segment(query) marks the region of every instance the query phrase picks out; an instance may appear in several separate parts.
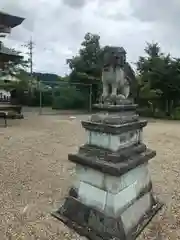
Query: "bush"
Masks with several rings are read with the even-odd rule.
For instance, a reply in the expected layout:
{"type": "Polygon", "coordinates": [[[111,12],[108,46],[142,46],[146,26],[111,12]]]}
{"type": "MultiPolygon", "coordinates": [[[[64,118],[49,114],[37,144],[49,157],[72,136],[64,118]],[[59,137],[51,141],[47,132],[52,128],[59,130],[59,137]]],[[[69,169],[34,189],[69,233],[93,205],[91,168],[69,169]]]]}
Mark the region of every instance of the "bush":
{"type": "Polygon", "coordinates": [[[155,109],[154,114],[151,109],[147,107],[143,108],[139,108],[138,110],[138,113],[140,116],[147,117],[159,118],[159,119],[180,120],[180,107],[176,107],[173,111],[171,116],[167,116],[166,113],[161,110],[157,108],[155,109]]]}
{"type": "Polygon", "coordinates": [[[139,108],[138,110],[138,114],[141,116],[146,117],[158,118],[160,119],[167,118],[165,114],[166,113],[161,110],[157,108],[153,111],[155,112],[153,112],[152,108],[146,107],[143,108],[139,108]]]}
{"type": "Polygon", "coordinates": [[[156,108],[154,114],[154,116],[152,117],[162,119],[166,118],[167,119],[166,113],[160,109],[156,108]]]}
{"type": "Polygon", "coordinates": [[[176,107],[173,111],[172,115],[172,119],[176,120],[180,120],[180,107],[176,107]]]}
{"type": "Polygon", "coordinates": [[[69,87],[61,88],[63,87],[54,90],[52,106],[53,109],[79,109],[85,107],[85,102],[86,102],[84,98],[82,93],[75,88],[77,87],[70,86],[69,87]]]}
{"type": "Polygon", "coordinates": [[[147,107],[143,107],[145,108],[139,108],[138,111],[137,111],[140,116],[147,117],[153,117],[153,113],[151,109],[147,107]]]}
{"type": "Polygon", "coordinates": [[[32,106],[38,106],[39,108],[40,104],[40,95],[41,95],[41,106],[44,107],[51,107],[52,105],[52,90],[50,90],[42,91],[41,94],[40,94],[40,91],[36,89],[37,90],[34,90],[32,94],[27,93],[27,97],[26,95],[27,101],[27,105],[32,106]]]}

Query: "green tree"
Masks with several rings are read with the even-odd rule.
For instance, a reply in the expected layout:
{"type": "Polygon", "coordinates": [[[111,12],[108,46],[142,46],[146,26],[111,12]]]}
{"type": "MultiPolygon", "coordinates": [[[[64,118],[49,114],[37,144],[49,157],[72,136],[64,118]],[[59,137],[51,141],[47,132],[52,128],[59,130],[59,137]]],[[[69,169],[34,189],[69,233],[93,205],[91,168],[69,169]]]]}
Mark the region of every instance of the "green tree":
{"type": "Polygon", "coordinates": [[[170,117],[173,108],[178,101],[180,92],[180,60],[171,58],[170,54],[166,55],[161,52],[158,43],[152,44],[148,43],[145,49],[146,57],[140,57],[137,63],[137,68],[141,81],[140,88],[139,92],[143,92],[140,94],[142,98],[145,96],[150,99],[157,103],[158,98],[158,107],[165,112],[170,117]],[[141,94],[144,92],[146,94],[141,94]]]}
{"type": "Polygon", "coordinates": [[[96,34],[87,33],[84,38],[83,42],[81,43],[81,47],[79,51],[79,54],[71,59],[69,59],[68,58],[67,63],[72,71],[74,71],[78,73],[85,73],[89,76],[100,78],[101,72],[102,49],[100,46],[100,36],[96,34]]]}
{"type": "Polygon", "coordinates": [[[87,33],[85,36],[80,48],[78,55],[72,58],[67,60],[67,64],[68,64],[71,70],[70,79],[71,82],[78,83],[78,88],[81,92],[86,98],[87,100],[87,94],[89,94],[91,90],[92,90],[92,100],[94,103],[97,99],[101,83],[100,79],[101,79],[102,64],[103,50],[100,45],[100,36],[96,34],[87,33]],[[92,88],[92,89],[91,89],[90,86],[91,84],[92,88]]]}

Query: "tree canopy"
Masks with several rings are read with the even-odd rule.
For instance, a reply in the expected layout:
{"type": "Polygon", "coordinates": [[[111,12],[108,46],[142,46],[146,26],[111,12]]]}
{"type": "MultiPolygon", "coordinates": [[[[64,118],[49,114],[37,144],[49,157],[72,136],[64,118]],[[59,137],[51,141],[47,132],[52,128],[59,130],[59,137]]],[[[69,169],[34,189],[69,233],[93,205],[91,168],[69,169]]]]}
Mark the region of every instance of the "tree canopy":
{"type": "Polygon", "coordinates": [[[137,64],[139,87],[140,88],[138,97],[146,98],[146,99],[154,101],[156,98],[156,105],[158,105],[158,108],[165,112],[169,117],[172,113],[172,109],[176,107],[179,102],[180,90],[180,59],[172,58],[170,54],[165,54],[161,52],[160,46],[156,43],[147,43],[145,50],[146,57],[139,57],[137,64]]]}
{"type": "Polygon", "coordinates": [[[100,36],[96,34],[87,33],[84,38],[83,42],[81,43],[81,47],[77,56],[72,57],[72,59],[67,59],[67,63],[72,71],[72,74],[86,74],[86,77],[90,77],[91,79],[95,78],[99,79],[101,74],[102,51],[102,49],[100,45],[100,36]]]}
{"type": "Polygon", "coordinates": [[[92,94],[92,102],[98,101],[97,100],[99,94],[99,90],[101,86],[101,81],[102,61],[103,53],[104,49],[100,46],[100,36],[96,34],[88,33],[87,33],[84,38],[84,39],[81,44],[81,46],[77,55],[72,57],[71,59],[67,59],[67,63],[70,67],[71,71],[69,78],[70,82],[80,83],[78,87],[81,92],[86,96],[86,101],[90,101],[87,98],[87,93],[89,96],[90,88],[91,86],[92,94]]]}

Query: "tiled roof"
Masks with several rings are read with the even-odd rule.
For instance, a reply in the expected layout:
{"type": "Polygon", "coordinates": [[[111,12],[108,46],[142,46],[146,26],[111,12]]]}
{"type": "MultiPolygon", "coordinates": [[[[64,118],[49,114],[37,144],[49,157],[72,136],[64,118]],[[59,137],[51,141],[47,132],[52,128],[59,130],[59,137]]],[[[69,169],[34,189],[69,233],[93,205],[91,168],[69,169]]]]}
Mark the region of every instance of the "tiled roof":
{"type": "Polygon", "coordinates": [[[17,16],[11,15],[2,11],[0,11],[0,24],[6,25],[7,26],[13,28],[21,24],[24,20],[25,19],[17,16]]]}

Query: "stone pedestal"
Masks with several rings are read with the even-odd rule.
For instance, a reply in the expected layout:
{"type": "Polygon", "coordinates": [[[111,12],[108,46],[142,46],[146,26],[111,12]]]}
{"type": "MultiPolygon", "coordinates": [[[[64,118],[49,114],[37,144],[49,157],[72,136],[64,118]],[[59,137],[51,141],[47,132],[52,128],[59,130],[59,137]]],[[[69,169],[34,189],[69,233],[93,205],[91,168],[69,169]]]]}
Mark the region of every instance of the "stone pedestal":
{"type": "Polygon", "coordinates": [[[85,236],[92,240],[108,240],[113,239],[120,240],[135,239],[151,219],[162,206],[153,196],[151,179],[148,170],[148,161],[155,156],[156,152],[148,149],[142,140],[142,133],[143,129],[148,123],[144,120],[140,120],[136,112],[136,105],[129,101],[124,101],[118,105],[111,105],[99,104],[95,105],[99,113],[92,115],[88,121],[83,121],[82,126],[87,130],[87,141],[84,145],[80,147],[78,153],[69,155],[69,160],[76,163],[76,178],[62,207],[53,215],[75,230],[80,234],[85,236]]]}

